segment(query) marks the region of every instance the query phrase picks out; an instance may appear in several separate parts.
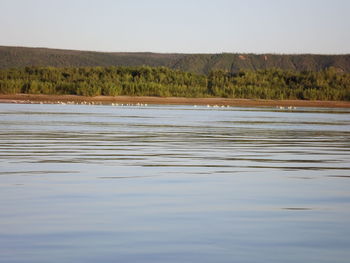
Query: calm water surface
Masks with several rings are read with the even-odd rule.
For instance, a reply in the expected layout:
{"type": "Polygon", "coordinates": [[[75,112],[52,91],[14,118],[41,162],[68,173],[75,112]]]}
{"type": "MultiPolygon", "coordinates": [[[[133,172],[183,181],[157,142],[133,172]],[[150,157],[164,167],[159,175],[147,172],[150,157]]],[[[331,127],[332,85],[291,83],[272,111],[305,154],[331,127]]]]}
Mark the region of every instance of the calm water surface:
{"type": "Polygon", "coordinates": [[[345,109],[302,108],[290,111],[271,108],[214,108],[186,106],[168,106],[128,107],[69,105],[30,105],[0,104],[0,262],[58,263],[73,262],[282,262],[350,262],[350,111],[345,109]]]}

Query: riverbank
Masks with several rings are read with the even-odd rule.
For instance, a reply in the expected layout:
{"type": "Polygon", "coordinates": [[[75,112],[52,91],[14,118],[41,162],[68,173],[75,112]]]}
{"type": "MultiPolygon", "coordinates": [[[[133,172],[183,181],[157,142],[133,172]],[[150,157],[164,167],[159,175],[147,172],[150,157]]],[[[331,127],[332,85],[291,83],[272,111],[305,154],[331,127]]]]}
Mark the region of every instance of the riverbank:
{"type": "Polygon", "coordinates": [[[115,96],[117,97],[109,96],[100,96],[92,97],[72,95],[53,95],[19,94],[0,94],[0,103],[72,103],[83,104],[87,103],[102,104],[110,104],[114,103],[123,104],[157,104],[190,105],[204,105],[237,106],[272,107],[318,107],[341,108],[350,108],[350,102],[346,101],[318,101],[296,100],[266,100],[244,99],[214,98],[193,98],[171,97],[149,97],[115,96]]]}

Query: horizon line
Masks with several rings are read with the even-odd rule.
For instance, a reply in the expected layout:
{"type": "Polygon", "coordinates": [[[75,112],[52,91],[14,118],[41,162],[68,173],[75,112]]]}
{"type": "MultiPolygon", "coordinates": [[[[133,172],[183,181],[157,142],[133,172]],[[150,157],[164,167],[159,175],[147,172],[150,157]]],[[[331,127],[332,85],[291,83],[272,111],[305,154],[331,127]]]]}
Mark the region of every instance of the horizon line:
{"type": "Polygon", "coordinates": [[[15,48],[41,49],[57,50],[66,51],[88,52],[103,53],[137,53],[160,54],[172,54],[177,55],[175,54],[196,55],[200,55],[205,54],[209,55],[220,54],[230,54],[263,55],[323,55],[327,56],[332,55],[330,56],[345,55],[350,55],[350,53],[313,53],[309,52],[301,53],[283,53],[266,52],[262,53],[258,52],[230,52],[226,51],[218,52],[197,52],[199,53],[193,52],[170,52],[148,51],[112,51],[90,50],[79,49],[63,48],[50,47],[40,46],[32,46],[10,45],[0,45],[0,47],[15,48]]]}

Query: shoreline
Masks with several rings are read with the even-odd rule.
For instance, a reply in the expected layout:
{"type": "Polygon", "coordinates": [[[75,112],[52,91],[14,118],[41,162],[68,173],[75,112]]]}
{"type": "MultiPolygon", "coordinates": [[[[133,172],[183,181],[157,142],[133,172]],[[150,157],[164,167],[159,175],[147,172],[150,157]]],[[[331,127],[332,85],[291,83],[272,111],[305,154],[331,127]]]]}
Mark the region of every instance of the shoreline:
{"type": "Polygon", "coordinates": [[[316,107],[339,108],[350,108],[350,101],[318,101],[296,100],[272,100],[250,99],[213,98],[195,98],[173,97],[157,97],[141,96],[137,97],[127,96],[102,96],[90,97],[74,95],[53,95],[31,94],[0,94],[0,103],[17,103],[21,104],[40,103],[68,103],[75,104],[73,103],[82,104],[86,103],[109,104],[115,103],[126,104],[157,104],[180,105],[208,105],[212,106],[216,105],[220,106],[265,107],[316,107]]]}

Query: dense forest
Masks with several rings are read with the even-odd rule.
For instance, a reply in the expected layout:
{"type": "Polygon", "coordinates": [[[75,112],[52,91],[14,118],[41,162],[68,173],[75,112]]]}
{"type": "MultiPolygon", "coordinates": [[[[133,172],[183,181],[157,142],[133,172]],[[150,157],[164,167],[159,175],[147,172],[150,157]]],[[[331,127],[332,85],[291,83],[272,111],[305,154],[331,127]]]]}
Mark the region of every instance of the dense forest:
{"type": "Polygon", "coordinates": [[[300,71],[320,71],[330,67],[333,67],[340,71],[350,73],[350,55],[323,55],[305,54],[291,55],[269,54],[240,54],[232,53],[210,54],[183,54],[151,53],[147,52],[139,53],[135,52],[131,53],[125,52],[100,52],[69,50],[38,48],[12,47],[0,46],[0,68],[20,68],[28,66],[33,66],[74,67],[115,66],[144,66],[159,67],[164,66],[176,70],[206,75],[215,70],[222,70],[236,73],[240,70],[263,70],[273,68],[279,68],[283,70],[300,71]]]}
{"type": "Polygon", "coordinates": [[[300,72],[277,69],[251,70],[241,70],[235,73],[220,70],[212,71],[207,75],[197,74],[175,70],[164,67],[150,67],[146,66],[138,67],[86,67],[72,68],[36,67],[27,67],[19,69],[0,69],[0,93],[5,94],[23,93],[38,94],[69,94],[89,96],[105,95],[110,96],[124,95],[137,96],[164,96],[187,97],[215,97],[238,98],[273,99],[335,100],[350,100],[350,74],[341,72],[333,67],[320,71],[304,71],[300,72]]]}

